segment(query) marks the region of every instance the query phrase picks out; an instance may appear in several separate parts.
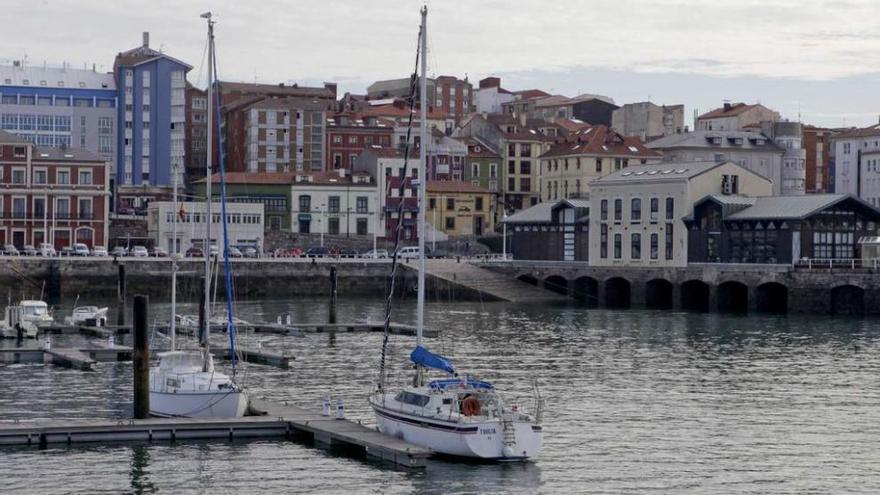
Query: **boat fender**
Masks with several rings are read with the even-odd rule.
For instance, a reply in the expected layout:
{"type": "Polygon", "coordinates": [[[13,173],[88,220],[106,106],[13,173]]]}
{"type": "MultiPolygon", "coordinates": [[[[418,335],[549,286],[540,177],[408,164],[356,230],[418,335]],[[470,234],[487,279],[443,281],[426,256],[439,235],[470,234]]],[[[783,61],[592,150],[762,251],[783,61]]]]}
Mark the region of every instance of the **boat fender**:
{"type": "Polygon", "coordinates": [[[515,453],[512,447],[508,445],[505,445],[502,451],[503,456],[508,458],[513,457],[515,453]]]}

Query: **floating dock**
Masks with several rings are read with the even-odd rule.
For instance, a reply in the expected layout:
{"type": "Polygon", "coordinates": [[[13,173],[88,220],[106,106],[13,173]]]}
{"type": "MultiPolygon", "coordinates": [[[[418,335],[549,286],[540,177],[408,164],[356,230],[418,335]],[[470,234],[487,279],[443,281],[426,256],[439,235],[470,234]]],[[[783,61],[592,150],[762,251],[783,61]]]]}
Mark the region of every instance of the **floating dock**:
{"type": "MultiPolygon", "coordinates": [[[[286,355],[260,349],[253,349],[241,346],[236,346],[236,352],[242,360],[247,362],[268,365],[286,369],[290,367],[290,361],[294,359],[286,355]]],[[[223,359],[230,359],[230,347],[219,347],[212,345],[210,349],[212,354],[223,359]]]]}
{"type": "MultiPolygon", "coordinates": [[[[359,322],[357,323],[298,323],[284,324],[272,323],[256,324],[251,327],[255,333],[270,333],[283,334],[293,332],[316,333],[343,333],[366,332],[384,332],[384,322],[359,322]]],[[[389,333],[399,335],[416,336],[416,326],[397,323],[391,323],[389,327],[389,333]]],[[[435,337],[439,336],[439,331],[435,330],[424,329],[423,336],[428,337],[435,337]]]]}
{"type": "Polygon", "coordinates": [[[102,348],[52,348],[48,349],[35,347],[23,348],[0,348],[0,362],[12,364],[25,363],[45,363],[87,371],[93,370],[93,365],[97,362],[106,362],[129,361],[133,358],[131,348],[123,346],[109,346],[102,348]]]}
{"type": "Polygon", "coordinates": [[[278,438],[311,440],[317,445],[331,448],[337,446],[352,448],[364,453],[367,457],[393,463],[398,466],[410,468],[424,468],[433,451],[384,434],[355,422],[336,419],[293,406],[255,399],[250,406],[257,415],[238,418],[183,418],[128,420],[65,420],[0,422],[0,446],[32,446],[44,448],[54,445],[71,445],[85,443],[108,443],[132,441],[157,442],[171,442],[194,439],[219,439],[228,440],[260,438],[278,438]]]}

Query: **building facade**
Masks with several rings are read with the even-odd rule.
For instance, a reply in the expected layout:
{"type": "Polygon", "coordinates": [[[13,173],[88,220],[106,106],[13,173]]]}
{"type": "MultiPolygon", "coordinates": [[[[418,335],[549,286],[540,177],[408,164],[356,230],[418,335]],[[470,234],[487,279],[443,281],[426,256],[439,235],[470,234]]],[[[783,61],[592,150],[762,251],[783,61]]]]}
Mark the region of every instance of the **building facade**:
{"type": "MultiPolygon", "coordinates": [[[[159,201],[149,204],[147,217],[148,235],[156,245],[165,248],[170,253],[184,254],[191,246],[206,250],[207,227],[208,223],[207,206],[204,201],[187,201],[177,203],[177,209],[174,202],[159,201]],[[176,242],[174,235],[176,227],[176,242]]],[[[229,246],[254,247],[260,253],[264,244],[264,220],[262,204],[227,203],[225,219],[229,246]]],[[[221,203],[217,202],[211,205],[211,235],[210,246],[223,246],[223,220],[221,210],[221,203]]]]}
{"type": "Polygon", "coordinates": [[[555,201],[561,199],[589,198],[589,185],[592,180],[634,164],[653,164],[661,161],[663,155],[648,148],[637,138],[624,136],[605,126],[592,126],[576,131],[565,138],[558,139],[540,158],[540,193],[542,201],[555,201]]]}
{"type": "Polygon", "coordinates": [[[765,196],[772,194],[772,185],[769,180],[732,162],[708,162],[669,163],[632,166],[593,181],[590,196],[590,265],[601,266],[686,266],[688,258],[688,234],[683,219],[691,214],[696,201],[710,194],[765,196]]]}
{"type": "Polygon", "coordinates": [[[851,194],[862,199],[875,206],[880,206],[880,124],[866,128],[856,129],[842,132],[832,138],[834,159],[834,193],[851,194]]]}
{"type": "MultiPolygon", "coordinates": [[[[286,172],[264,173],[231,172],[225,174],[227,203],[261,204],[264,215],[264,220],[263,224],[266,231],[290,231],[291,227],[290,207],[291,203],[290,186],[294,181],[295,173],[286,172]]],[[[212,197],[219,201],[220,193],[220,183],[219,174],[213,174],[212,179],[212,197]]],[[[195,181],[192,188],[195,195],[205,197],[205,178],[195,181]]]]}
{"type": "Polygon", "coordinates": [[[116,186],[159,186],[166,187],[172,184],[172,170],[178,170],[181,185],[184,168],[185,149],[186,95],[186,74],[192,67],[149,47],[149,33],[144,33],[142,46],[117,54],[114,64],[114,74],[117,92],[117,107],[116,186]]]}
{"type": "Polygon", "coordinates": [[[803,129],[803,147],[805,151],[805,185],[806,193],[826,193],[831,192],[831,163],[832,137],[837,133],[831,129],[805,125],[803,129]]]}
{"type": "Polygon", "coordinates": [[[327,156],[326,171],[332,171],[342,169],[350,171],[360,153],[366,148],[374,146],[385,147],[391,147],[393,143],[394,131],[394,122],[374,117],[365,117],[349,112],[333,113],[327,120],[326,126],[327,146],[327,156]]]}
{"type": "Polygon", "coordinates": [[[482,236],[494,230],[495,208],[495,195],[486,189],[466,182],[448,181],[428,181],[426,187],[428,206],[426,210],[426,221],[432,225],[436,231],[442,232],[449,237],[482,236]]]}
{"type": "Polygon", "coordinates": [[[474,104],[476,113],[502,113],[503,109],[501,104],[513,101],[515,97],[511,92],[501,87],[501,79],[497,77],[488,77],[479,81],[479,87],[474,93],[474,104]]]}
{"type": "Polygon", "coordinates": [[[370,174],[363,172],[349,174],[344,168],[334,172],[307,174],[298,174],[291,186],[291,217],[293,221],[293,231],[301,233],[322,233],[332,235],[351,237],[360,236],[372,236],[381,234],[381,218],[377,185],[370,174]]]}
{"type": "Polygon", "coordinates": [[[400,148],[382,148],[374,146],[363,151],[353,168],[354,174],[365,173],[375,178],[379,206],[381,210],[380,220],[384,239],[395,239],[399,225],[402,242],[410,243],[417,240],[416,220],[418,209],[418,193],[417,180],[419,172],[419,151],[410,148],[408,157],[400,148]]]}
{"type": "Polygon", "coordinates": [[[32,67],[19,60],[10,65],[0,67],[0,129],[19,136],[41,147],[61,147],[81,149],[91,152],[110,164],[112,172],[116,162],[115,150],[117,129],[116,103],[117,99],[116,84],[111,74],[98,73],[94,67],[90,70],[73,68],[66,64],[61,67],[32,67]]]}
{"type": "Polygon", "coordinates": [[[515,260],[580,261],[589,262],[589,200],[568,200],[564,199],[553,202],[543,202],[510,216],[504,220],[510,235],[510,253],[515,260]]]}
{"type": "Polygon", "coordinates": [[[208,111],[207,92],[187,83],[185,94],[186,98],[186,110],[185,115],[186,119],[185,146],[185,177],[187,183],[191,183],[195,180],[205,177],[207,169],[207,139],[208,135],[207,122],[208,111]]]}
{"type": "Polygon", "coordinates": [[[26,245],[38,246],[42,243],[50,243],[58,250],[78,242],[90,247],[107,245],[109,230],[109,209],[110,197],[108,164],[100,157],[81,149],[41,148],[20,137],[0,131],[0,220],[0,244],[13,244],[19,249],[26,245]]]}
{"type": "Polygon", "coordinates": [[[687,128],[684,123],[684,105],[658,105],[648,101],[626,104],[612,112],[611,128],[625,136],[637,137],[643,141],[649,141],[681,132],[687,132],[687,128]]]}
{"type": "Polygon", "coordinates": [[[725,102],[723,106],[701,115],[696,118],[694,129],[698,131],[740,131],[745,130],[750,126],[759,125],[763,122],[775,122],[780,120],[780,114],[760,104],[730,103],[725,102]]]}
{"type": "Polygon", "coordinates": [[[464,117],[473,111],[474,105],[474,93],[472,84],[466,78],[462,80],[452,76],[438,76],[435,81],[436,84],[434,106],[441,111],[447,113],[457,122],[464,117]]]}
{"type": "Polygon", "coordinates": [[[495,149],[477,138],[460,138],[460,141],[467,146],[468,152],[465,161],[465,175],[464,180],[476,186],[482,187],[495,194],[500,193],[500,169],[502,162],[501,157],[495,149]]]}

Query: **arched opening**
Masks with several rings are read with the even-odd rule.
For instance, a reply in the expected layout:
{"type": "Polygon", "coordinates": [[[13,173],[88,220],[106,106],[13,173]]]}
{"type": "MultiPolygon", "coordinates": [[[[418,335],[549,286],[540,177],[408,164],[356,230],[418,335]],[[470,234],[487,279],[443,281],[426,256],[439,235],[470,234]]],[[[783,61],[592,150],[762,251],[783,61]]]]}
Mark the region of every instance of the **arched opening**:
{"type": "Polygon", "coordinates": [[[529,275],[520,275],[517,279],[517,280],[536,286],[538,285],[538,281],[536,278],[529,275]]]}
{"type": "Polygon", "coordinates": [[[681,303],[682,309],[686,311],[703,312],[708,312],[710,309],[710,288],[708,284],[699,280],[690,280],[681,284],[681,303]]]}
{"type": "Polygon", "coordinates": [[[830,313],[836,315],[863,315],[865,310],[864,305],[864,290],[859,287],[851,285],[844,285],[835,287],[831,289],[831,294],[830,313]]]}
{"type": "Polygon", "coordinates": [[[75,234],[75,242],[80,243],[84,243],[90,248],[92,248],[94,244],[94,229],[90,227],[81,227],[76,229],[75,234]]]}
{"type": "Polygon", "coordinates": [[[591,277],[584,276],[579,278],[574,281],[574,296],[577,300],[585,303],[588,307],[593,308],[598,306],[599,288],[599,284],[597,280],[591,277]]]}
{"type": "Polygon", "coordinates": [[[758,312],[766,313],[781,314],[787,313],[788,303],[788,289],[785,285],[774,282],[768,282],[757,287],[756,294],[756,308],[758,312]]]}
{"type": "Polygon", "coordinates": [[[544,288],[559,294],[568,295],[568,280],[561,276],[555,275],[549,277],[545,279],[543,284],[544,288]]]}
{"type": "Polygon", "coordinates": [[[673,309],[673,284],[667,280],[663,279],[654,279],[647,282],[645,286],[645,304],[648,309],[673,309]]]}
{"type": "Polygon", "coordinates": [[[605,295],[606,307],[611,308],[629,308],[631,300],[631,289],[630,282],[623,278],[616,277],[608,279],[605,283],[605,295]]]}
{"type": "Polygon", "coordinates": [[[748,288],[745,284],[735,281],[729,281],[723,283],[718,286],[718,311],[728,313],[748,313],[748,288]]]}

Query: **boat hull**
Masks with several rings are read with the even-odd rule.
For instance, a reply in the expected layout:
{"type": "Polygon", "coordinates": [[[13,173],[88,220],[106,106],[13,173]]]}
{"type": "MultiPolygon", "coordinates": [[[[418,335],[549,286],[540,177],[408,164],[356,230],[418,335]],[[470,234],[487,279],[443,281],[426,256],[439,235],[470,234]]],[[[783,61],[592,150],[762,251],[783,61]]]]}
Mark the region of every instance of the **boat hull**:
{"type": "Polygon", "coordinates": [[[239,390],[224,391],[184,392],[173,393],[150,391],[150,414],[154,416],[167,417],[193,417],[197,418],[214,417],[239,417],[244,416],[248,405],[247,393],[239,390]]]}
{"type": "Polygon", "coordinates": [[[501,460],[505,461],[526,460],[540,456],[542,441],[542,427],[526,422],[513,422],[516,440],[509,450],[505,449],[503,426],[499,420],[461,423],[432,420],[382,407],[374,403],[373,408],[376,414],[378,428],[380,432],[428,448],[438,453],[454,456],[487,460],[501,460]]]}

